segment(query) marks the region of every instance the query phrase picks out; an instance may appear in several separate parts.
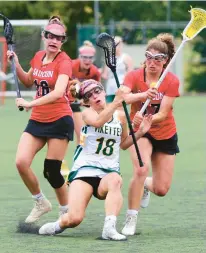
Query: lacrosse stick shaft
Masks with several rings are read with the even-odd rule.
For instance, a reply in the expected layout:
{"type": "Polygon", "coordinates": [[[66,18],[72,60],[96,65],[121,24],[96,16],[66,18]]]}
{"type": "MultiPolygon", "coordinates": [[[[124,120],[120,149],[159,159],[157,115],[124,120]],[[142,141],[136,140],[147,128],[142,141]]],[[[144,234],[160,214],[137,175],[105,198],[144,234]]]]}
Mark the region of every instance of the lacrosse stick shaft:
{"type": "MultiPolygon", "coordinates": [[[[160,78],[154,87],[154,88],[158,89],[160,85],[164,79],[169,70],[171,66],[175,60],[178,54],[183,47],[185,42],[188,40],[184,39],[183,40],[178,48],[176,52],[167,66],[164,71],[160,78]]],[[[149,99],[147,99],[140,111],[141,114],[143,114],[149,104],[151,100],[149,99]]]]}
{"type": "MultiPolygon", "coordinates": [[[[21,98],[20,87],[19,89],[19,84],[16,71],[16,67],[14,59],[14,57],[12,57],[11,60],[11,67],[14,78],[16,89],[17,94],[17,98],[21,98]]],[[[13,47],[12,44],[8,44],[8,49],[11,51],[13,51],[13,47]]],[[[24,108],[20,106],[19,105],[19,110],[22,111],[24,110],[24,108]]]]}
{"type": "MultiPolygon", "coordinates": [[[[129,114],[127,108],[127,106],[124,100],[122,103],[124,110],[127,120],[129,128],[133,141],[135,148],[138,158],[140,167],[144,167],[142,166],[144,165],[142,160],[141,157],[138,146],[137,145],[137,144],[134,133],[132,125],[130,119],[129,114]]],[[[115,69],[113,72],[116,82],[118,89],[120,86],[120,85],[115,69]]]]}

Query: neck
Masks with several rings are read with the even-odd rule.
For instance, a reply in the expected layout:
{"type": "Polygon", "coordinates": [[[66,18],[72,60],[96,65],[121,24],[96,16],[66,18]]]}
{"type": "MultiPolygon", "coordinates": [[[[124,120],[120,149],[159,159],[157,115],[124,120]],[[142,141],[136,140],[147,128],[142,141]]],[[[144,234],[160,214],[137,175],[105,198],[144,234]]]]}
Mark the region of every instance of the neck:
{"type": "Polygon", "coordinates": [[[104,104],[104,105],[100,107],[100,106],[97,107],[93,106],[92,109],[98,113],[98,114],[102,112],[106,107],[106,104],[104,104]]]}
{"type": "Polygon", "coordinates": [[[60,51],[60,49],[58,52],[54,53],[46,53],[46,55],[43,61],[44,65],[46,63],[49,63],[53,61],[56,56],[60,51]]]}
{"type": "Polygon", "coordinates": [[[146,76],[146,80],[145,81],[150,84],[152,82],[157,82],[159,79],[162,72],[152,73],[146,71],[146,75],[144,76],[146,76]]]}

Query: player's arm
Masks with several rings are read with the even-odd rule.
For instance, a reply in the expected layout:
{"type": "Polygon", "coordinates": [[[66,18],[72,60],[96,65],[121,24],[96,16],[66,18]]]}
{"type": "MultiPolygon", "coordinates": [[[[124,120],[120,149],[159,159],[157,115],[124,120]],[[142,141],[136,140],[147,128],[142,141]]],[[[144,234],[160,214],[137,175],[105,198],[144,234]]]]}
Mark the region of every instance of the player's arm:
{"type": "MultiPolygon", "coordinates": [[[[130,93],[125,96],[125,101],[127,104],[131,104],[139,101],[144,102],[149,98],[149,99],[153,99],[156,95],[157,94],[157,90],[154,88],[149,88],[148,90],[144,92],[134,93],[130,93]]],[[[127,88],[130,89],[131,92],[131,89],[129,87],[127,88]]]]}
{"type": "Polygon", "coordinates": [[[19,62],[18,57],[15,52],[11,51],[8,50],[7,53],[7,58],[10,63],[11,63],[11,58],[13,57],[16,67],[16,72],[19,79],[25,86],[29,88],[30,87],[33,85],[33,78],[32,73],[33,75],[33,70],[31,67],[30,70],[27,72],[25,72],[21,66],[19,62]]]}
{"type": "Polygon", "coordinates": [[[17,75],[18,77],[21,82],[22,83],[28,88],[30,88],[33,84],[33,70],[31,67],[28,72],[25,72],[21,66],[22,65],[18,64],[16,65],[16,69],[17,75]]]}
{"type": "Polygon", "coordinates": [[[51,103],[62,97],[65,93],[69,80],[69,76],[65,74],[60,74],[57,79],[54,90],[49,93],[46,95],[40,98],[36,99],[31,102],[30,103],[30,107],[39,106],[51,103]]]}
{"type": "Polygon", "coordinates": [[[99,114],[91,108],[85,109],[82,113],[82,118],[85,123],[86,124],[97,128],[102,126],[111,119],[112,116],[116,109],[120,106],[121,102],[122,101],[114,101],[108,105],[107,106],[104,110],[99,113],[99,114]]]}
{"type": "MultiPolygon", "coordinates": [[[[128,135],[128,131],[126,119],[122,120],[121,119],[122,125],[122,134],[120,148],[124,150],[128,149],[128,148],[134,144],[133,141],[133,139],[131,135],[128,135]]],[[[140,125],[139,129],[134,134],[136,141],[140,139],[146,132],[148,132],[151,126],[152,122],[152,115],[145,115],[142,122],[140,125]]]]}
{"type": "Polygon", "coordinates": [[[158,123],[164,121],[166,118],[169,112],[172,108],[174,101],[176,97],[174,97],[164,96],[160,105],[160,107],[159,112],[153,115],[152,120],[152,124],[158,123]]]}

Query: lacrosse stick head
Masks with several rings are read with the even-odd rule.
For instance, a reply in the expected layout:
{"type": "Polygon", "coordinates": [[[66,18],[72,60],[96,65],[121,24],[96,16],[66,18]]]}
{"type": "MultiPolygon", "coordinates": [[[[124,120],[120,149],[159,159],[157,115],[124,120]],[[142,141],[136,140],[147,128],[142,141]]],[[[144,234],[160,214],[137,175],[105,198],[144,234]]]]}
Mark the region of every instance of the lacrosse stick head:
{"type": "Polygon", "coordinates": [[[3,18],[4,22],[4,35],[6,39],[8,45],[9,44],[13,44],[13,39],[12,41],[13,35],[13,28],[8,18],[2,14],[0,12],[0,16],[3,18]]]}
{"type": "Polygon", "coordinates": [[[183,38],[186,40],[190,40],[194,38],[200,31],[206,27],[206,11],[202,9],[198,8],[191,8],[191,10],[189,11],[191,14],[191,19],[187,26],[185,28],[183,32],[183,38]]]}
{"type": "Polygon", "coordinates": [[[103,49],[105,54],[105,61],[107,66],[114,72],[116,71],[116,46],[114,38],[110,35],[106,33],[102,33],[98,35],[96,39],[96,45],[103,49]]]}

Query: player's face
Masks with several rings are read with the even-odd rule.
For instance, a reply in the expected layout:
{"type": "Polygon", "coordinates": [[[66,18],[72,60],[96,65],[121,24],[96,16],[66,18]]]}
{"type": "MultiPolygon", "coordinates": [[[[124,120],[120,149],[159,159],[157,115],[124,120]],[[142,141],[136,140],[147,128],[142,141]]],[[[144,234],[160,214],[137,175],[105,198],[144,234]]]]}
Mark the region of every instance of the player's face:
{"type": "Polygon", "coordinates": [[[80,60],[81,68],[84,69],[88,70],[90,68],[94,61],[94,55],[86,54],[88,55],[82,55],[80,54],[79,56],[80,60]]]}
{"type": "Polygon", "coordinates": [[[102,87],[95,85],[97,84],[93,84],[91,85],[85,89],[84,94],[84,98],[85,102],[87,102],[90,106],[94,108],[98,108],[104,106],[105,104],[105,93],[102,87]]]}
{"type": "Polygon", "coordinates": [[[54,52],[59,51],[62,45],[66,38],[67,37],[63,34],[57,29],[51,29],[48,31],[44,31],[44,38],[46,49],[47,50],[50,52],[54,52]]]}
{"type": "Polygon", "coordinates": [[[154,73],[161,72],[165,63],[167,62],[167,55],[163,54],[160,52],[156,50],[152,49],[148,50],[150,51],[146,51],[145,55],[146,59],[146,68],[148,72],[154,73]]]}

